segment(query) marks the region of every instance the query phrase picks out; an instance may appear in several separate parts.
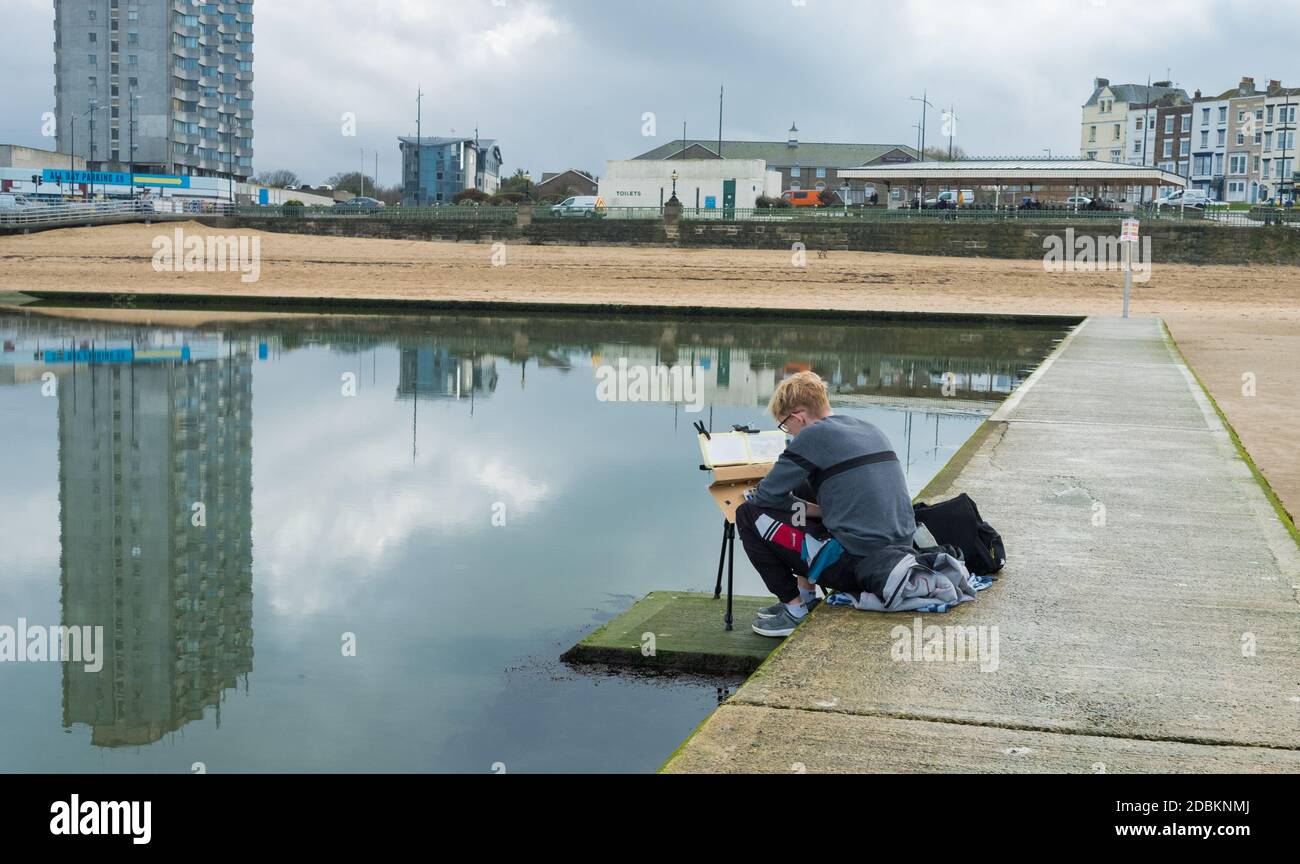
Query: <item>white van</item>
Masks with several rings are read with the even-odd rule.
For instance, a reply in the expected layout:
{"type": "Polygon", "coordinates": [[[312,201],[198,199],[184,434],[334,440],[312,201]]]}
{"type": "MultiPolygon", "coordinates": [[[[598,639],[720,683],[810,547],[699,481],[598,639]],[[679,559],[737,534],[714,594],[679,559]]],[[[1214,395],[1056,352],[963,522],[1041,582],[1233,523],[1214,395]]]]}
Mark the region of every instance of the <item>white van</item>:
{"type": "Polygon", "coordinates": [[[0,211],[12,211],[35,207],[36,205],[24,196],[10,193],[0,193],[0,211]]]}
{"type": "Polygon", "coordinates": [[[595,217],[605,215],[606,205],[604,199],[598,196],[573,196],[551,207],[551,214],[557,216],[574,216],[595,217]]]}
{"type": "Polygon", "coordinates": [[[925,207],[953,207],[971,205],[975,202],[974,190],[964,189],[962,190],[947,190],[940,192],[936,198],[926,199],[925,207]]]}

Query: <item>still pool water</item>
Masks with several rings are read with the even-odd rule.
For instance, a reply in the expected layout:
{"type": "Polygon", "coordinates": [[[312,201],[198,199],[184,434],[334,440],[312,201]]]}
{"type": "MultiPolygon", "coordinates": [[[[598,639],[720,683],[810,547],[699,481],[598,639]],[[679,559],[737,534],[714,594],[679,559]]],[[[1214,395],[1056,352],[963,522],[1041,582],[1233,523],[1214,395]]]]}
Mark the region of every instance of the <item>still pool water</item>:
{"type": "MultiPolygon", "coordinates": [[[[838,325],[813,321],[477,316],[310,316],[148,323],[145,311],[94,321],[94,313],[25,308],[0,311],[0,627],[103,626],[102,669],[61,662],[0,662],[0,772],[87,772],[296,771],[653,771],[737,681],[627,676],[566,667],[556,659],[573,643],[651,590],[712,588],[720,530],[692,424],[774,426],[762,410],[777,380],[807,368],[831,381],[836,411],[869,419],[890,436],[915,494],[1063,335],[1058,328],[902,323],[838,325]],[[598,400],[597,369],[620,361],[699,367],[704,385],[698,405],[598,400]]],[[[741,552],[736,569],[737,593],[764,593],[741,552]]]]}

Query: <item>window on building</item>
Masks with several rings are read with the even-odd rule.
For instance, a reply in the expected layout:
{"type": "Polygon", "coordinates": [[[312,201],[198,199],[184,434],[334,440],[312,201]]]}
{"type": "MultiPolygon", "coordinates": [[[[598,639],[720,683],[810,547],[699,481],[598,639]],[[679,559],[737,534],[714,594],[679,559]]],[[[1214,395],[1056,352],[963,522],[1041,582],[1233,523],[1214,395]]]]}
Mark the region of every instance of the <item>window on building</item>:
{"type": "Polygon", "coordinates": [[[1139,115],[1136,119],[1136,123],[1135,127],[1137,131],[1142,131],[1144,127],[1144,118],[1139,115]]]}
{"type": "Polygon", "coordinates": [[[1228,110],[1226,106],[1220,106],[1218,112],[1218,123],[1222,124],[1226,123],[1227,117],[1227,110],[1228,110]]]}
{"type": "Polygon", "coordinates": [[[1209,133],[1208,130],[1201,131],[1200,146],[1204,148],[1208,147],[1208,137],[1209,133]]]}
{"type": "Polygon", "coordinates": [[[1274,122],[1274,110],[1273,106],[1266,106],[1266,123],[1270,125],[1274,122]]]}
{"type": "Polygon", "coordinates": [[[1220,153],[1216,153],[1214,157],[1214,175],[1223,175],[1224,158],[1224,154],[1220,153]]]}
{"type": "Polygon", "coordinates": [[[791,177],[801,177],[801,170],[799,166],[793,166],[791,169],[791,177]]]}
{"type": "Polygon", "coordinates": [[[1136,139],[1133,143],[1133,153],[1140,153],[1142,149],[1142,144],[1141,139],[1136,139]]]}
{"type": "Polygon", "coordinates": [[[1166,139],[1163,144],[1163,152],[1162,154],[1164,158],[1171,158],[1173,155],[1173,140],[1166,139]]]}
{"type": "Polygon", "coordinates": [[[88,88],[93,90],[97,88],[97,76],[88,76],[88,88]]]}
{"type": "Polygon", "coordinates": [[[1237,115],[1237,121],[1239,124],[1244,121],[1245,115],[1245,109],[1239,109],[1237,115]]]}
{"type": "Polygon", "coordinates": [[[1095,142],[1097,135],[1097,127],[1093,124],[1089,129],[1089,142],[1095,142]]]}
{"type": "Polygon", "coordinates": [[[815,172],[817,178],[826,178],[826,168],[817,168],[815,172]]]}
{"type": "Polygon", "coordinates": [[[1115,123],[1117,124],[1113,124],[1113,139],[1118,140],[1121,135],[1121,124],[1115,123]]]}
{"type": "Polygon", "coordinates": [[[1174,125],[1175,117],[1172,115],[1167,115],[1165,119],[1165,126],[1164,128],[1165,134],[1172,134],[1174,131],[1174,125]]]}
{"type": "Polygon", "coordinates": [[[1223,147],[1226,143],[1226,129],[1218,129],[1216,143],[1218,147],[1223,147]]]}
{"type": "Polygon", "coordinates": [[[1240,145],[1244,144],[1244,136],[1240,131],[1236,135],[1236,144],[1240,146],[1240,145]]]}
{"type": "Polygon", "coordinates": [[[88,9],[88,20],[92,22],[97,21],[97,9],[88,9]]]}
{"type": "Polygon", "coordinates": [[[1207,107],[1202,109],[1202,125],[1208,126],[1210,122],[1210,108],[1207,107]]]}
{"type": "Polygon", "coordinates": [[[93,31],[88,33],[88,41],[93,44],[97,42],[97,33],[93,31]]]}
{"type": "Polygon", "coordinates": [[[138,55],[132,54],[128,54],[128,66],[138,66],[138,55]]]}

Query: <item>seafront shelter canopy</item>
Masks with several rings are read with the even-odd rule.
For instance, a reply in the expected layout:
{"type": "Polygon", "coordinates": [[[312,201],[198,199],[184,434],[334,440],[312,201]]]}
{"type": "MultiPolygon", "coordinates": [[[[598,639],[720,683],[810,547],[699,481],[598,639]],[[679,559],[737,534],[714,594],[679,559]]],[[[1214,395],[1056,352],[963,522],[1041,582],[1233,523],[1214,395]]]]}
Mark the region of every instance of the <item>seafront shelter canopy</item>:
{"type": "Polygon", "coordinates": [[[1008,186],[1024,189],[1070,189],[1072,194],[1080,190],[1131,189],[1145,187],[1167,187],[1186,188],[1188,180],[1180,175],[1153,167],[1086,159],[1023,159],[928,161],[880,165],[838,170],[840,179],[882,183],[890,188],[901,187],[912,189],[995,187],[999,193],[1008,186]]]}

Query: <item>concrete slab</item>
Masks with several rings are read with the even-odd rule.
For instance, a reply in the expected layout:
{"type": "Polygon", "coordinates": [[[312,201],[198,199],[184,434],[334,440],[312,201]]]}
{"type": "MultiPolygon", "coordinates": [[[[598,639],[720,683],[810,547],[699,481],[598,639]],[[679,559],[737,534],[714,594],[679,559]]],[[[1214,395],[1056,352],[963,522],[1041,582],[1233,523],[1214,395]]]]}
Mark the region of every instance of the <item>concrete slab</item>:
{"type": "Polygon", "coordinates": [[[711,674],[747,674],[754,671],[780,643],[776,640],[753,633],[750,624],[759,608],[776,602],[775,597],[733,596],[734,630],[724,630],[725,596],[716,600],[711,593],[677,592],[652,592],[637,602],[628,610],[586,637],[562,656],[563,661],[575,663],[599,663],[616,666],[674,670],[711,674]]]}
{"type": "MultiPolygon", "coordinates": [[[[982,748],[1005,732],[1061,735],[1075,765],[1084,736],[1124,743],[1138,770],[1296,770],[1300,731],[1300,554],[1200,388],[1165,341],[1158,319],[1091,319],[1081,326],[1028,386],[1006,402],[962,464],[925,493],[928,501],[967,491],[1005,540],[1010,559],[998,582],[977,600],[945,615],[884,615],[821,607],[718,712],[732,727],[725,731],[717,718],[703,725],[672,761],[693,770],[733,770],[734,747],[756,746],[744,770],[789,771],[790,753],[807,729],[853,717],[865,733],[884,718],[942,726],[953,770],[1006,771],[1005,759],[982,748]],[[996,662],[901,660],[899,646],[914,625],[978,627],[996,647],[996,662]]],[[[869,770],[924,770],[925,763],[901,761],[888,742],[861,733],[840,757],[869,770]]]]}
{"type": "Polygon", "coordinates": [[[665,766],[664,773],[987,773],[1300,773],[1300,752],[1276,750],[1267,761],[1258,759],[1259,751],[1252,747],[1212,746],[1097,736],[1059,734],[872,716],[725,705],[716,710],[698,735],[665,766]]]}

